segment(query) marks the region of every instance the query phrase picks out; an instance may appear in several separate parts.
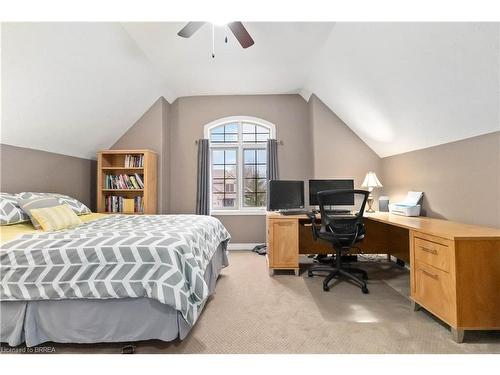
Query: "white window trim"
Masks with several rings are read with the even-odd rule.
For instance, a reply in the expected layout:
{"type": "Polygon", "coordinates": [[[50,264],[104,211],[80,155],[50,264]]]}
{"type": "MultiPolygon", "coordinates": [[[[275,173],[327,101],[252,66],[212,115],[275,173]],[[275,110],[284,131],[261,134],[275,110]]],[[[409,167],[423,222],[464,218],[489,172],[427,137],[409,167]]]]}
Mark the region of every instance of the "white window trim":
{"type": "Polygon", "coordinates": [[[242,143],[242,128],[241,123],[246,122],[253,123],[270,129],[270,138],[276,138],[276,129],[274,124],[265,120],[256,117],[248,116],[231,116],[216,120],[204,125],[204,137],[209,140],[210,153],[209,157],[210,169],[210,177],[209,175],[210,187],[209,195],[210,197],[210,214],[219,216],[232,215],[265,215],[266,211],[266,207],[259,208],[251,207],[245,208],[243,205],[243,172],[239,162],[243,160],[243,149],[248,148],[254,148],[266,149],[266,143],[242,143]],[[218,148],[237,148],[237,163],[238,185],[238,209],[212,209],[212,174],[212,149],[218,148]],[[210,132],[213,128],[235,122],[239,123],[238,130],[238,142],[234,143],[218,143],[212,144],[210,141],[210,132]]]}

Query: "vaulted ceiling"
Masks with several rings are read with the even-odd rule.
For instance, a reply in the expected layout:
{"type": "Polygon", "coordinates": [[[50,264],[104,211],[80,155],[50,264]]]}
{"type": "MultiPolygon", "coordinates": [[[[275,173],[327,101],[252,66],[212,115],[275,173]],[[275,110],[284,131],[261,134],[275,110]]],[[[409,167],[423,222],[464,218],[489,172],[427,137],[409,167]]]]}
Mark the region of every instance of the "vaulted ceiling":
{"type": "Polygon", "coordinates": [[[179,38],[176,33],[185,23],[26,23],[2,25],[2,115],[1,142],[82,157],[92,157],[96,150],[111,146],[160,95],[170,102],[181,96],[199,95],[299,93],[307,100],[313,92],[375,151],[382,157],[500,130],[499,68],[500,24],[473,23],[244,23],[256,43],[243,51],[228,29],[219,26],[215,28],[215,59],[211,59],[212,43],[211,25],[205,25],[190,39],[179,38]]]}

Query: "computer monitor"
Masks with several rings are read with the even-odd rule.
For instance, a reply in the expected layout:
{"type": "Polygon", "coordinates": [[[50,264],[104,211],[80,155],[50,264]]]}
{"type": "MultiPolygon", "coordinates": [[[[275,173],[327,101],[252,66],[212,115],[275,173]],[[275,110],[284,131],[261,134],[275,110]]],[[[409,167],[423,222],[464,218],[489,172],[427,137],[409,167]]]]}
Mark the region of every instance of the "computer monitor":
{"type": "MultiPolygon", "coordinates": [[[[319,191],[332,190],[354,189],[354,181],[351,179],[331,179],[327,180],[309,180],[309,205],[319,205],[317,194],[319,191]]],[[[326,202],[325,205],[354,205],[354,194],[345,193],[337,196],[335,201],[326,202]]]]}
{"type": "Polygon", "coordinates": [[[278,210],[303,208],[305,204],[304,193],[304,181],[276,180],[271,180],[269,183],[269,210],[278,210]]]}

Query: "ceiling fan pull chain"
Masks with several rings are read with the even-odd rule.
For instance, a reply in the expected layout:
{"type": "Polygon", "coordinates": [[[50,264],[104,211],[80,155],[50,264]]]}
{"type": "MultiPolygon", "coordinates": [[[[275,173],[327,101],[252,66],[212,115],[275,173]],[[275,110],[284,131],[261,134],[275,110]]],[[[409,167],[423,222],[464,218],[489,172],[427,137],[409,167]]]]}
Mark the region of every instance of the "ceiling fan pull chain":
{"type": "Polygon", "coordinates": [[[215,28],[213,22],[212,25],[212,58],[215,58],[215,28]]]}

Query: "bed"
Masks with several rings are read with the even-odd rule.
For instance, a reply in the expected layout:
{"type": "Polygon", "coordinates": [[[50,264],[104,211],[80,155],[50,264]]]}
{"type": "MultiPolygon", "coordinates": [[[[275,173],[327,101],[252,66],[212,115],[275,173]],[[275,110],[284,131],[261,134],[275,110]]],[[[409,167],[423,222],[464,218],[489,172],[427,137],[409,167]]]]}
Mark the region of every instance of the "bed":
{"type": "Polygon", "coordinates": [[[214,291],[217,278],[222,268],[228,265],[227,246],[230,236],[220,221],[213,217],[194,215],[114,215],[91,214],[80,216],[84,223],[76,228],[53,232],[36,231],[27,223],[1,227],[0,341],[15,346],[24,343],[30,347],[49,341],[78,343],[125,342],[155,339],[166,341],[185,338],[198,319],[208,298],[214,291]]]}

